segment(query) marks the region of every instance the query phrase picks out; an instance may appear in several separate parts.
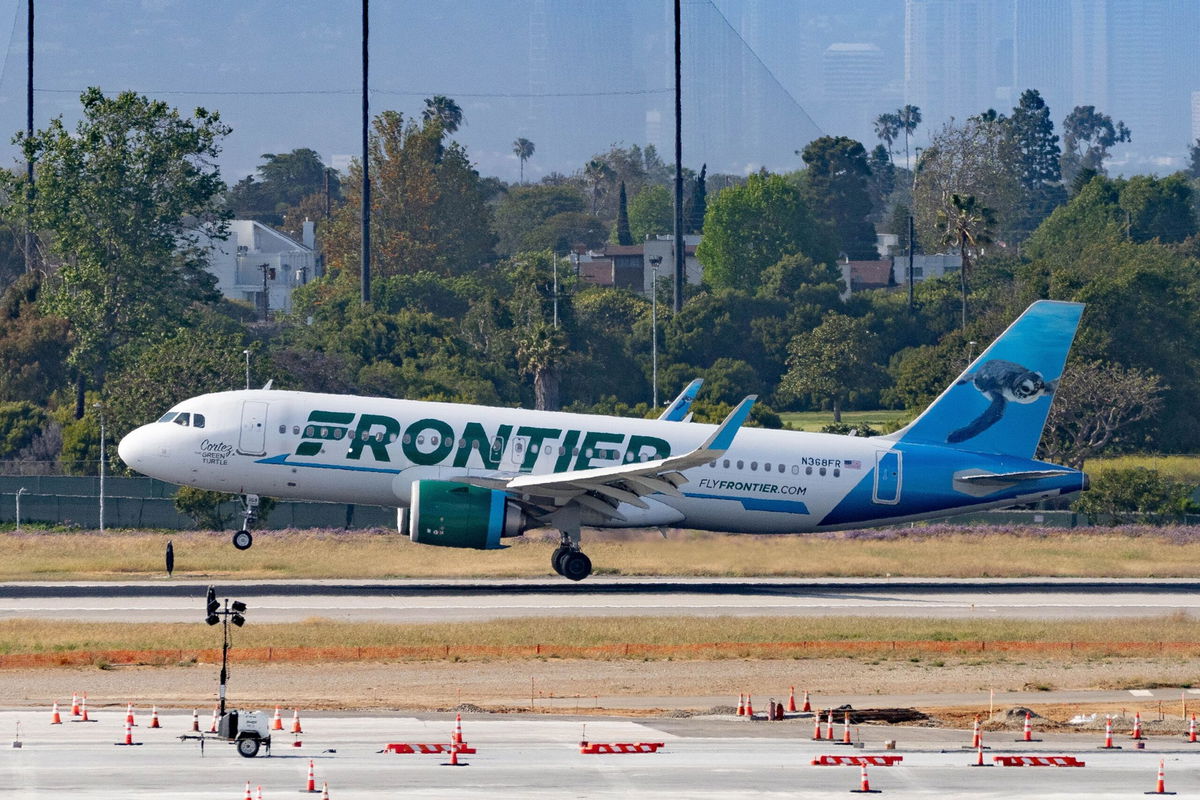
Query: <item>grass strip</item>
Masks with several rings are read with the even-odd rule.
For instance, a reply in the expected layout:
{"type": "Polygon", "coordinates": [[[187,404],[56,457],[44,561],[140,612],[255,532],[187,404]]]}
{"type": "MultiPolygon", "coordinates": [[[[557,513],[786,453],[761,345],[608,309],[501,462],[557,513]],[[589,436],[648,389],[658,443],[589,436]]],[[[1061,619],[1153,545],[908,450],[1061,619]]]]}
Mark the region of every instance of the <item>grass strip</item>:
{"type": "MultiPolygon", "coordinates": [[[[1185,526],[1060,529],[980,526],[939,525],[802,535],[730,535],[678,530],[664,538],[656,532],[587,532],[585,546],[599,575],[711,577],[1117,577],[1121,578],[1200,577],[1200,527],[1185,526]]],[[[253,549],[240,553],[229,544],[227,532],[33,532],[0,534],[5,559],[0,564],[0,581],[39,580],[120,580],[164,578],[163,551],[168,540],[173,542],[176,578],[211,580],[232,579],[285,579],[492,578],[543,577],[550,575],[549,556],[555,541],[539,532],[514,540],[503,550],[481,551],[419,546],[395,532],[257,531],[253,549]]]]}

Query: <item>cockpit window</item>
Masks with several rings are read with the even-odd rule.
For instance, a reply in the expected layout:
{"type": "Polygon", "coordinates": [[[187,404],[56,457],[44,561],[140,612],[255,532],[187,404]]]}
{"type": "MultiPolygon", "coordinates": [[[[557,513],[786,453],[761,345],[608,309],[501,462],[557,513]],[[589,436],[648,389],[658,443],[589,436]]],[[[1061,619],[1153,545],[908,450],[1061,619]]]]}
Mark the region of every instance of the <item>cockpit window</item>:
{"type": "Polygon", "coordinates": [[[205,427],[205,419],[204,415],[197,413],[193,414],[192,426],[197,428],[201,428],[205,427]]]}
{"type": "Polygon", "coordinates": [[[176,417],[178,412],[168,412],[157,421],[160,423],[164,423],[172,421],[176,417]]]}
{"type": "Polygon", "coordinates": [[[190,420],[191,416],[190,413],[185,412],[180,414],[173,420],[175,424],[186,427],[190,425],[190,420]]]}

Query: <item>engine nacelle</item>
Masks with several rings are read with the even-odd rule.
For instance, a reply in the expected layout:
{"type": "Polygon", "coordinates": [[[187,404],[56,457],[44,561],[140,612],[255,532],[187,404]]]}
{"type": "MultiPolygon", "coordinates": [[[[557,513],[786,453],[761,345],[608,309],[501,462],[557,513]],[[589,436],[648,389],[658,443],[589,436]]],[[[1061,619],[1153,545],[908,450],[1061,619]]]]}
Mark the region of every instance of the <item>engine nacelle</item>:
{"type": "Polygon", "coordinates": [[[518,536],[528,527],[526,516],[520,507],[503,492],[462,483],[433,480],[419,480],[412,484],[408,529],[411,542],[429,545],[481,549],[500,548],[500,538],[518,536]]]}

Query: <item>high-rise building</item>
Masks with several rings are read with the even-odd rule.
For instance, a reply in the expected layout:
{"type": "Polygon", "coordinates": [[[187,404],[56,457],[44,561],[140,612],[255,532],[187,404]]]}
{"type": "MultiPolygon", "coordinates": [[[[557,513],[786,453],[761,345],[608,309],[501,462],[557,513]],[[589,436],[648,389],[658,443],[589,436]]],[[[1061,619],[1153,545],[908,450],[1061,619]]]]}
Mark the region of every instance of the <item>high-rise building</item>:
{"type": "Polygon", "coordinates": [[[1070,112],[1072,88],[1072,15],[1071,0],[1015,0],[1013,7],[1011,36],[1014,71],[1013,90],[1016,98],[1027,89],[1037,89],[1050,109],[1053,118],[1060,121],[1070,112]]]}
{"type": "Polygon", "coordinates": [[[1189,145],[1195,144],[1200,138],[1200,91],[1192,91],[1190,99],[1191,120],[1190,131],[1190,137],[1189,145]]]}
{"type": "Polygon", "coordinates": [[[880,109],[880,98],[886,79],[883,53],[876,45],[868,43],[833,43],[824,50],[821,61],[824,104],[828,116],[827,129],[836,134],[846,134],[869,144],[873,138],[873,119],[885,109],[880,109]]]}
{"type": "Polygon", "coordinates": [[[1109,87],[1108,104],[1104,110],[1115,120],[1123,120],[1133,132],[1134,150],[1144,155],[1156,154],[1163,148],[1172,145],[1168,122],[1167,83],[1168,77],[1165,41],[1169,27],[1167,0],[1110,0],[1108,4],[1109,87]]]}

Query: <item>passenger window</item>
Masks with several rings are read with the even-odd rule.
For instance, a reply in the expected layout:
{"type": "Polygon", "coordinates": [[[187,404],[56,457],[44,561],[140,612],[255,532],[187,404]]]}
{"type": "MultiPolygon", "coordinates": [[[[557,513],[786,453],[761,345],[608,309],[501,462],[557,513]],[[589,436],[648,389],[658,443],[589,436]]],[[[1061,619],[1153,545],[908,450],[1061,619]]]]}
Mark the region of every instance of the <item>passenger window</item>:
{"type": "Polygon", "coordinates": [[[799,466],[797,465],[792,465],[791,470],[792,474],[794,475],[798,475],[799,473],[799,466]]]}
{"type": "Polygon", "coordinates": [[[812,467],[808,465],[805,469],[805,475],[812,475],[812,467]]]}
{"type": "Polygon", "coordinates": [[[744,463],[742,460],[738,460],[737,463],[737,469],[740,470],[744,469],[744,463]]]}
{"type": "Polygon", "coordinates": [[[412,443],[412,438],[410,434],[405,434],[402,439],[403,444],[407,445],[412,443]]]}
{"type": "Polygon", "coordinates": [[[752,461],[751,463],[750,461],[750,469],[753,471],[757,471],[757,466],[758,466],[756,461],[752,461]]]}
{"type": "Polygon", "coordinates": [[[287,426],[285,425],[280,425],[279,428],[279,433],[282,434],[286,434],[287,426]]]}
{"type": "Polygon", "coordinates": [[[833,476],[836,477],[840,477],[840,469],[838,468],[834,468],[833,471],[833,476]]]}
{"type": "Polygon", "coordinates": [[[424,436],[422,435],[418,435],[417,440],[416,440],[418,445],[423,445],[424,443],[424,436]]]}
{"type": "Polygon", "coordinates": [[[197,413],[193,415],[193,427],[201,428],[205,427],[205,419],[203,415],[197,413]]]}
{"type": "Polygon", "coordinates": [[[466,441],[464,438],[460,438],[457,445],[458,449],[466,449],[466,441]]]}
{"type": "Polygon", "coordinates": [[[819,475],[822,476],[822,477],[826,475],[826,469],[825,467],[821,467],[820,469],[819,467],[819,475]]]}
{"type": "Polygon", "coordinates": [[[430,438],[430,443],[433,447],[437,447],[441,441],[439,436],[433,434],[430,438]]]}
{"type": "Polygon", "coordinates": [[[786,469],[785,465],[781,463],[778,466],[778,472],[782,474],[785,473],[786,469]]]}
{"type": "Polygon", "coordinates": [[[519,439],[514,442],[514,453],[522,453],[524,450],[524,443],[519,439]]]}
{"type": "Polygon", "coordinates": [[[551,445],[545,445],[543,449],[543,453],[548,455],[552,453],[552,449],[551,445]]]}
{"type": "Polygon", "coordinates": [[[730,468],[730,463],[731,463],[729,459],[724,459],[723,462],[723,467],[726,469],[730,468]]]}
{"type": "MultiPolygon", "coordinates": [[[[298,425],[294,425],[292,430],[293,434],[293,435],[297,435],[300,433],[300,429],[298,425]]],[[[339,435],[337,438],[341,438],[339,435]]]]}
{"type": "Polygon", "coordinates": [[[307,437],[313,437],[314,433],[314,427],[310,425],[305,427],[304,434],[307,437]]]}
{"type": "Polygon", "coordinates": [[[377,442],[382,442],[384,437],[384,436],[383,432],[378,432],[375,434],[375,438],[377,442]]]}
{"type": "Polygon", "coordinates": [[[168,412],[157,421],[164,423],[172,421],[177,414],[177,412],[168,412]]]}
{"type": "Polygon", "coordinates": [[[334,435],[334,439],[340,441],[344,437],[346,433],[345,429],[338,428],[333,431],[334,435]]]}
{"type": "Polygon", "coordinates": [[[181,413],[174,420],[175,424],[186,427],[190,425],[190,413],[181,413]]]}

